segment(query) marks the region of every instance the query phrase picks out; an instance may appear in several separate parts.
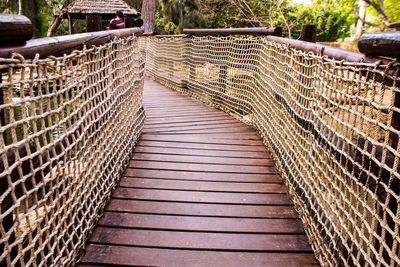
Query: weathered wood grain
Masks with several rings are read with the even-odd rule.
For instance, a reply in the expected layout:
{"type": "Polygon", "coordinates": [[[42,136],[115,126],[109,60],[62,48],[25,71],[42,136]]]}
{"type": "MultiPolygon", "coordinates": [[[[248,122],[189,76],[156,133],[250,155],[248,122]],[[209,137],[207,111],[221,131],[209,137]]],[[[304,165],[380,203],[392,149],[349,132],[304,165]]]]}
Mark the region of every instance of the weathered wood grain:
{"type": "Polygon", "coordinates": [[[251,127],[243,124],[223,113],[163,87],[152,81],[146,80],[144,102],[147,111],[145,129],[126,170],[103,215],[89,240],[85,254],[78,266],[214,266],[317,266],[302,225],[288,196],[271,158],[257,134],[251,127]]]}

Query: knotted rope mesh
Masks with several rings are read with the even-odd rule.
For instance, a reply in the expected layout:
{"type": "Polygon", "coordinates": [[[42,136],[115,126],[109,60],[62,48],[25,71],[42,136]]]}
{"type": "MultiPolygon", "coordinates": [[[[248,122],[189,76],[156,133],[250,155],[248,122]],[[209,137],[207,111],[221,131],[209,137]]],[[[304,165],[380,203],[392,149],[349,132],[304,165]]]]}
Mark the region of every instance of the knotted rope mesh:
{"type": "Polygon", "coordinates": [[[141,41],[146,48],[147,73],[162,83],[230,113],[234,116],[258,129],[266,145],[271,152],[305,227],[306,232],[317,258],[323,266],[400,266],[399,230],[400,222],[400,151],[399,138],[400,92],[399,63],[384,65],[379,62],[372,64],[339,61],[293,49],[287,46],[269,42],[263,38],[209,37],[185,38],[150,38],[141,41]]]}
{"type": "Polygon", "coordinates": [[[103,209],[125,166],[142,129],[144,118],[144,110],[142,106],[142,96],[144,72],[144,59],[138,48],[138,39],[132,36],[115,40],[102,46],[76,51],[62,57],[50,57],[42,59],[25,60],[21,55],[15,55],[10,59],[0,59],[1,87],[4,104],[0,105],[1,124],[0,133],[0,201],[1,205],[0,226],[1,237],[0,246],[0,265],[17,266],[59,266],[72,265],[103,209]]]}

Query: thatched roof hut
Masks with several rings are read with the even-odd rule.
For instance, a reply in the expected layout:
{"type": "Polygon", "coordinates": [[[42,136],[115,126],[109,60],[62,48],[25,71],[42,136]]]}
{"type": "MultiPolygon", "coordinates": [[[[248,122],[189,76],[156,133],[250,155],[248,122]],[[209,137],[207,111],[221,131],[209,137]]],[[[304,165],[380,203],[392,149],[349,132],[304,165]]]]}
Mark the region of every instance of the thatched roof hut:
{"type": "Polygon", "coordinates": [[[109,20],[115,17],[115,13],[120,10],[124,12],[124,16],[136,18],[140,15],[136,10],[132,8],[126,3],[122,0],[76,0],[61,10],[64,18],[68,18],[70,27],[70,33],[74,32],[73,31],[72,26],[74,20],[81,19],[86,19],[86,25],[87,31],[94,31],[101,30],[101,20],[109,20]]]}
{"type": "Polygon", "coordinates": [[[124,12],[125,15],[132,16],[137,16],[138,12],[134,9],[129,6],[128,4],[121,0],[76,0],[62,10],[63,14],[71,14],[72,16],[81,15],[101,15],[105,19],[110,19],[115,17],[115,12],[120,10],[124,12]]]}

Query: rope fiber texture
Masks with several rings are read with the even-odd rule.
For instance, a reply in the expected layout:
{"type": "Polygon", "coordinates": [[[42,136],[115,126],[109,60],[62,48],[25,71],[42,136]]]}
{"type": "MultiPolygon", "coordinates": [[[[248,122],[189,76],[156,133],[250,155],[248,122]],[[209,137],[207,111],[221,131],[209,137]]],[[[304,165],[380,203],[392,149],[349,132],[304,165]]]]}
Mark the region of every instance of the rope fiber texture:
{"type": "Polygon", "coordinates": [[[0,201],[1,205],[0,224],[0,266],[70,266],[74,264],[113,190],[116,185],[142,130],[145,115],[142,103],[142,96],[144,76],[144,59],[139,50],[137,38],[132,36],[127,38],[119,38],[100,46],[73,52],[62,57],[50,57],[42,59],[25,60],[20,54],[8,59],[0,59],[1,87],[3,99],[0,109],[1,121],[0,134],[0,201]]]}
{"type": "Polygon", "coordinates": [[[400,266],[400,168],[399,164],[400,152],[399,138],[400,92],[399,63],[384,65],[380,62],[372,64],[339,61],[293,49],[284,45],[269,42],[261,37],[216,37],[206,36],[186,38],[144,38],[140,41],[142,49],[146,51],[146,70],[148,74],[163,84],[225,111],[258,129],[267,147],[271,152],[303,223],[316,257],[323,266],[400,266]]]}

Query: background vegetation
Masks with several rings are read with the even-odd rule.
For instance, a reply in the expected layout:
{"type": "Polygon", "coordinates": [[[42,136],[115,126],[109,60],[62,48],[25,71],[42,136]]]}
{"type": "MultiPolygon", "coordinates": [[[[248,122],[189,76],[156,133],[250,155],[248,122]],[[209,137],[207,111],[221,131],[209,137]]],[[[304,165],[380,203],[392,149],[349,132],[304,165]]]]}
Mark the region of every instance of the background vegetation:
{"type": "MultiPolygon", "coordinates": [[[[159,34],[179,34],[183,28],[214,28],[237,27],[263,27],[282,26],[284,30],[284,37],[299,38],[303,24],[315,24],[318,28],[317,41],[336,41],[341,39],[343,35],[347,37],[354,35],[356,22],[361,23],[360,29],[366,31],[387,29],[390,23],[400,21],[400,0],[313,0],[310,5],[297,4],[289,0],[156,0],[155,23],[155,32],[159,34]],[[365,19],[359,16],[365,6],[366,15],[365,19]]],[[[62,8],[75,0],[0,0],[0,13],[6,13],[23,14],[30,18],[35,27],[35,33],[37,37],[47,36],[49,27],[54,23],[53,19],[62,8]]],[[[67,21],[63,21],[57,28],[56,35],[68,33],[67,21]]],[[[143,0],[124,0],[140,12],[143,0]]],[[[76,32],[85,31],[83,21],[79,21],[74,26],[76,32]]]]}

